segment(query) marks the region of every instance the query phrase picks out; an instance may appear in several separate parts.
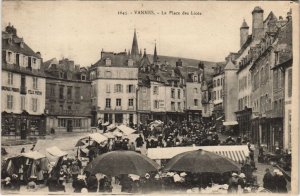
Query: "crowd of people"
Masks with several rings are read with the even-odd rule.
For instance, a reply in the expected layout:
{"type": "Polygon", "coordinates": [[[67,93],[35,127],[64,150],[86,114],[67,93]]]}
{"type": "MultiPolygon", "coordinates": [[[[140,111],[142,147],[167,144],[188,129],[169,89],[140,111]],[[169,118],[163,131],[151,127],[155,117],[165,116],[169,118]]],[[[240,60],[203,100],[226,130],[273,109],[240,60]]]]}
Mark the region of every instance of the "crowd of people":
{"type": "MultiPolygon", "coordinates": [[[[37,176],[31,176],[26,180],[27,190],[36,190],[39,184],[43,184],[48,187],[49,192],[63,191],[66,192],[66,184],[71,183],[75,193],[98,192],[112,192],[116,185],[120,186],[122,192],[133,193],[145,193],[165,191],[187,191],[188,193],[195,189],[202,190],[209,190],[214,187],[232,193],[245,192],[250,191],[249,187],[255,185],[256,179],[253,173],[256,169],[254,158],[254,152],[247,138],[240,138],[234,139],[229,136],[222,142],[211,123],[189,123],[185,122],[181,123],[171,121],[167,124],[162,124],[158,126],[151,127],[144,124],[139,127],[140,132],[135,140],[131,142],[127,137],[118,136],[111,138],[103,145],[93,142],[88,146],[87,153],[78,148],[77,155],[73,158],[62,157],[48,175],[44,177],[45,181],[40,181],[37,176]],[[199,146],[220,145],[234,145],[247,144],[250,152],[249,156],[245,162],[241,165],[241,170],[239,173],[209,174],[202,175],[185,172],[164,172],[160,171],[152,173],[148,173],[143,176],[138,176],[133,174],[114,176],[109,176],[102,174],[90,174],[84,170],[83,162],[78,157],[87,157],[89,163],[97,156],[110,151],[117,150],[130,150],[139,152],[142,147],[149,148],[158,148],[182,146],[190,146],[194,144],[199,146]]],[[[267,170],[263,180],[263,187],[272,192],[285,193],[287,183],[282,173],[278,170],[273,171],[274,174],[267,170]]],[[[20,190],[24,176],[20,167],[19,173],[11,176],[2,176],[2,186],[3,190],[20,190]]],[[[21,153],[25,153],[23,148],[21,153]]],[[[107,133],[110,130],[105,129],[107,133]]]]}

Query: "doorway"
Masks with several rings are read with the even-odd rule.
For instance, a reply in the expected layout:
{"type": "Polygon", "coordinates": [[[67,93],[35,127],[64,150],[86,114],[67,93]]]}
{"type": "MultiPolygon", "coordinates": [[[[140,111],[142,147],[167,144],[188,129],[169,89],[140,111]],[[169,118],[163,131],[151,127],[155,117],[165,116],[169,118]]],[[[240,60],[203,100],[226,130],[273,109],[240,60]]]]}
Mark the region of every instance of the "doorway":
{"type": "Polygon", "coordinates": [[[72,132],[73,128],[72,124],[72,120],[70,119],[68,119],[67,122],[67,132],[72,132]]]}

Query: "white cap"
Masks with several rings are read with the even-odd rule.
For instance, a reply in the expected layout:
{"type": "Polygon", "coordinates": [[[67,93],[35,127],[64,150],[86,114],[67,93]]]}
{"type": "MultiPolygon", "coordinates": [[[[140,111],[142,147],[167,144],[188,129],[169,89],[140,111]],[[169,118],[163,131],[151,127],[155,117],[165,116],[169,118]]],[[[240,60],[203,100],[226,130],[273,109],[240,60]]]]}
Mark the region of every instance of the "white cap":
{"type": "Polygon", "coordinates": [[[234,177],[239,175],[235,174],[237,173],[232,173],[232,177],[233,175],[234,177]]]}
{"type": "Polygon", "coordinates": [[[244,173],[240,173],[239,177],[241,178],[245,178],[246,177],[244,173]]]}
{"type": "Polygon", "coordinates": [[[145,176],[146,179],[149,179],[150,178],[150,174],[148,173],[146,173],[145,176]]]}
{"type": "Polygon", "coordinates": [[[183,177],[187,175],[185,172],[183,172],[179,174],[181,175],[179,176],[183,177]]]}
{"type": "Polygon", "coordinates": [[[276,174],[279,174],[280,171],[278,169],[274,169],[274,171],[272,171],[276,174]]]}

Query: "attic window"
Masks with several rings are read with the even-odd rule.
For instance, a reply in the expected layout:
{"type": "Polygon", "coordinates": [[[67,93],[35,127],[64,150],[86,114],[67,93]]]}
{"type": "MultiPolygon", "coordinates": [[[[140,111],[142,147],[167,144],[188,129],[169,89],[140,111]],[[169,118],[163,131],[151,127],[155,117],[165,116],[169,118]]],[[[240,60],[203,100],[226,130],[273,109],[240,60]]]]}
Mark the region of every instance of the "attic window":
{"type": "Polygon", "coordinates": [[[81,80],[84,81],[86,80],[86,75],[84,74],[81,75],[81,80]]]}
{"type": "Polygon", "coordinates": [[[160,77],[158,76],[156,76],[156,80],[159,81],[160,81],[160,77]]]}
{"type": "Polygon", "coordinates": [[[198,77],[196,76],[193,77],[194,82],[198,82],[198,77]]]}
{"type": "Polygon", "coordinates": [[[128,66],[133,66],[133,61],[134,60],[130,59],[128,61],[128,66]]]}
{"type": "Polygon", "coordinates": [[[20,42],[20,47],[23,48],[24,46],[23,42],[20,42]]]}
{"type": "Polygon", "coordinates": [[[63,79],[63,72],[61,72],[59,74],[61,79],[62,77],[63,79]]]}
{"type": "Polygon", "coordinates": [[[111,59],[107,58],[105,60],[105,65],[107,66],[111,66],[111,59]]]}

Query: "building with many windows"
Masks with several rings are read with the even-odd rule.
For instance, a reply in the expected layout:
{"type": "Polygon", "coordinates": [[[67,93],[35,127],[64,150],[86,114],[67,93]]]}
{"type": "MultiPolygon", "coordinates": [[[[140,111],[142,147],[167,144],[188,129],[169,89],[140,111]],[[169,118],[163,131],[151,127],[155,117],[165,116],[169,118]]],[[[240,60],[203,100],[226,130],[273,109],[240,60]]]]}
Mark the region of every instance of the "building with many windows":
{"type": "Polygon", "coordinates": [[[44,63],[44,67],[47,78],[46,79],[46,106],[47,120],[46,127],[48,134],[52,128],[57,132],[60,131],[68,132],[77,131],[86,131],[90,128],[92,119],[91,108],[91,83],[89,80],[88,70],[87,69],[74,64],[74,61],[67,59],[63,59],[58,61],[54,58],[44,63]]]}
{"type": "MultiPolygon", "coordinates": [[[[256,143],[264,145],[271,151],[274,151],[276,147],[283,148],[283,126],[284,92],[283,88],[285,83],[283,81],[284,75],[281,70],[273,69],[276,65],[280,64],[282,56],[287,51],[283,48],[289,43],[287,41],[292,38],[291,34],[287,39],[283,32],[291,16],[287,20],[283,20],[282,17],[278,19],[271,12],[265,21],[263,21],[263,9],[259,13],[260,15],[258,23],[264,27],[262,36],[259,43],[253,49],[253,63],[250,69],[252,80],[252,111],[257,117],[252,120],[252,128],[256,133],[256,143]]],[[[256,13],[258,9],[255,9],[253,13],[256,13]]]]}
{"type": "MultiPolygon", "coordinates": [[[[136,98],[138,86],[138,70],[137,61],[133,59],[134,53],[128,54],[126,52],[116,53],[102,51],[100,60],[91,66],[89,71],[92,84],[92,88],[93,94],[92,98],[93,112],[97,113],[97,118],[102,120],[102,122],[108,122],[116,124],[136,124],[137,122],[136,104],[137,102],[136,98]]],[[[135,49],[131,50],[135,52],[135,49]]]]}
{"type": "Polygon", "coordinates": [[[2,84],[2,96],[1,100],[2,120],[2,138],[24,139],[39,136],[45,134],[45,117],[44,113],[45,109],[45,86],[46,82],[43,67],[41,66],[42,62],[41,54],[39,52],[35,52],[25,43],[23,39],[18,36],[16,28],[9,24],[2,33],[2,72],[1,76],[2,84]]]}
{"type": "Polygon", "coordinates": [[[221,130],[222,125],[224,118],[223,96],[224,74],[224,68],[225,64],[221,63],[219,63],[214,68],[214,72],[212,80],[213,87],[212,88],[212,100],[214,105],[213,114],[213,119],[216,125],[216,130],[221,130]]]}
{"type": "Polygon", "coordinates": [[[197,121],[199,122],[202,116],[202,109],[203,111],[202,102],[202,94],[201,87],[203,82],[204,76],[204,65],[201,61],[198,66],[199,67],[192,67],[186,66],[182,67],[181,74],[182,72],[185,76],[186,86],[186,109],[185,111],[187,116],[187,120],[190,121],[197,121]]]}
{"type": "Polygon", "coordinates": [[[292,67],[293,63],[292,50],[292,22],[291,11],[287,13],[287,19],[285,22],[284,26],[282,26],[279,32],[278,37],[279,37],[275,51],[275,66],[272,68],[273,72],[273,94],[274,98],[273,103],[273,118],[277,123],[273,122],[273,128],[277,131],[279,135],[283,137],[283,141],[278,143],[277,147],[283,147],[284,149],[291,150],[291,115],[292,81],[292,67]]]}

